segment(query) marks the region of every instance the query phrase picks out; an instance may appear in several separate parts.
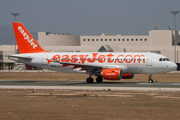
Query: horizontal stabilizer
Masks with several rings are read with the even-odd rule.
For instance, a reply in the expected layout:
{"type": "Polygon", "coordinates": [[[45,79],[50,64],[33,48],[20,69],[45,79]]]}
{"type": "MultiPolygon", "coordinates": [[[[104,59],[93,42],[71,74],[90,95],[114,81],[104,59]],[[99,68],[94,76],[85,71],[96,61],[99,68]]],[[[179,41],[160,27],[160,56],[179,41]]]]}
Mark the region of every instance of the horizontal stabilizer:
{"type": "Polygon", "coordinates": [[[32,59],[32,57],[28,56],[22,56],[10,55],[5,56],[8,57],[16,58],[27,59],[32,59]]]}

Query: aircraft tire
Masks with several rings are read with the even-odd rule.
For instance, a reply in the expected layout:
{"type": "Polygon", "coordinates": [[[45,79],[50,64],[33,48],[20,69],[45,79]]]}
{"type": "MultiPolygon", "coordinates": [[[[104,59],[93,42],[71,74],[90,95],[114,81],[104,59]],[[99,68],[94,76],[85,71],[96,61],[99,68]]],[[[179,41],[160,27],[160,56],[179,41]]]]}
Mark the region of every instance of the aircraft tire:
{"type": "Polygon", "coordinates": [[[93,78],[90,77],[86,79],[86,82],[89,83],[93,83],[93,78]]]}
{"type": "Polygon", "coordinates": [[[150,83],[153,83],[153,80],[151,79],[150,78],[148,82],[150,83]]]}
{"type": "Polygon", "coordinates": [[[96,79],[96,81],[97,83],[101,83],[103,81],[102,77],[98,76],[96,79]]]}

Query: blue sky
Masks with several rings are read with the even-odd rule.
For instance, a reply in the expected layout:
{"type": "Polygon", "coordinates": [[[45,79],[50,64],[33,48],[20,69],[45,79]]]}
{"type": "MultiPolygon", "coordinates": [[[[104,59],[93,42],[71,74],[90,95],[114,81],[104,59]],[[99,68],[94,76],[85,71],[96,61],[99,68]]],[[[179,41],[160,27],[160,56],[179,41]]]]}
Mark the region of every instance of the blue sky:
{"type": "MultiPolygon", "coordinates": [[[[44,31],[54,33],[69,33],[73,35],[99,35],[102,33],[107,33],[129,35],[148,35],[149,31],[153,29],[153,25],[158,25],[158,29],[168,29],[168,25],[172,25],[173,28],[174,18],[170,11],[175,10],[180,10],[180,0],[0,0],[0,25],[13,26],[10,24],[14,21],[14,17],[10,14],[13,12],[17,12],[21,14],[17,18],[17,22],[22,22],[25,26],[30,32],[35,32],[44,31]]],[[[180,12],[177,16],[177,25],[176,29],[179,30],[180,28],[180,12]]]]}

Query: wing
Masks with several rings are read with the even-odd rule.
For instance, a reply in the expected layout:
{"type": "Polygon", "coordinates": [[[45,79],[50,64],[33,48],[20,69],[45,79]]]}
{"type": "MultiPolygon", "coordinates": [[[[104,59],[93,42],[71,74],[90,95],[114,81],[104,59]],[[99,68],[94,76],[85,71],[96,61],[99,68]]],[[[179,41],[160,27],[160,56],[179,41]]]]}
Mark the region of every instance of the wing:
{"type": "Polygon", "coordinates": [[[101,72],[103,68],[104,69],[110,69],[117,68],[122,69],[123,74],[124,73],[128,71],[128,70],[127,66],[123,65],[106,65],[96,64],[92,64],[82,63],[84,64],[80,63],[76,63],[66,62],[58,61],[53,61],[48,59],[47,58],[48,64],[52,62],[58,63],[63,65],[59,66],[61,67],[74,66],[70,68],[72,69],[81,68],[80,71],[84,70],[92,72],[101,72]]]}
{"type": "Polygon", "coordinates": [[[46,59],[48,62],[48,64],[52,62],[62,64],[60,67],[63,67],[72,66],[71,69],[81,68],[79,70],[79,71],[83,71],[84,70],[89,71],[93,72],[91,71],[97,71],[101,70],[102,66],[100,65],[89,64],[83,63],[85,64],[77,63],[66,62],[58,61],[53,61],[46,58],[46,59]]]}

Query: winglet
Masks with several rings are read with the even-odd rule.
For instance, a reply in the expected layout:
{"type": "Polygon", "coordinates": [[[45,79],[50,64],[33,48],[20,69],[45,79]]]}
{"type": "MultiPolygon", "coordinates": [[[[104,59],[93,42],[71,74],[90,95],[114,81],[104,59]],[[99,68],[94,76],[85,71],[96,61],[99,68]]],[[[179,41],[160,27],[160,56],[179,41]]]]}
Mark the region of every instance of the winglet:
{"type": "Polygon", "coordinates": [[[14,22],[13,24],[12,22],[14,30],[17,43],[19,51],[20,54],[25,53],[34,53],[49,52],[47,51],[46,51],[43,49],[41,47],[33,37],[24,26],[22,23],[14,22]]]}

